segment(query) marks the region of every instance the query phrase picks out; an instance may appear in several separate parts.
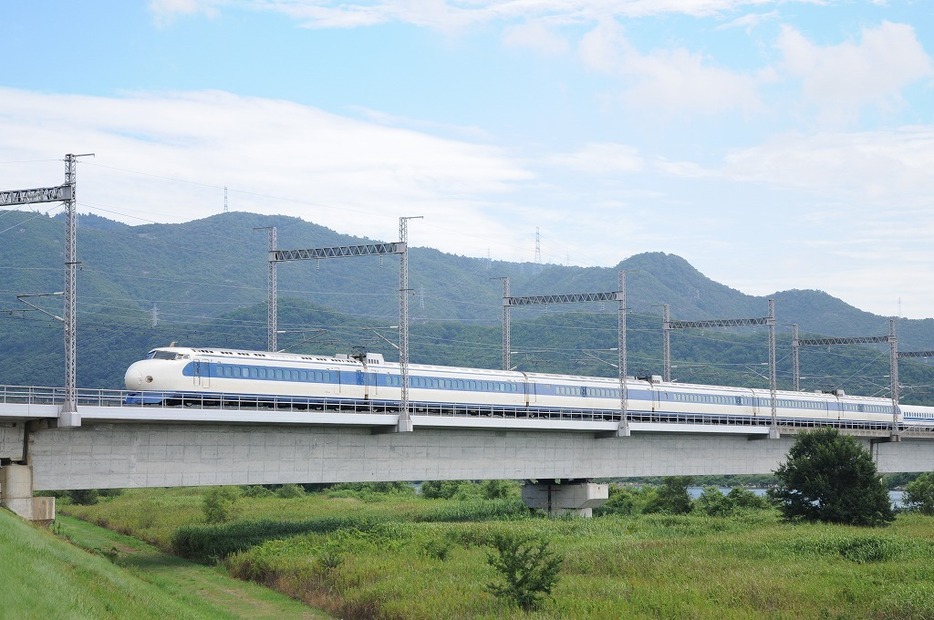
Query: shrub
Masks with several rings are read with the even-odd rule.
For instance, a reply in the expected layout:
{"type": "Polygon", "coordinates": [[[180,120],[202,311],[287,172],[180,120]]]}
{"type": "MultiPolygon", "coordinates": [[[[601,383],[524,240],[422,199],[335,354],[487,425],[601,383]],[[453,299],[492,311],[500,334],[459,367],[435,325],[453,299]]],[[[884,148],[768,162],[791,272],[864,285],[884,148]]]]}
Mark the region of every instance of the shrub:
{"type": "Polygon", "coordinates": [[[328,497],[354,498],[369,502],[377,502],[385,500],[387,496],[408,495],[414,495],[414,488],[409,482],[369,482],[365,483],[341,483],[331,486],[328,490],[328,497]]]}
{"type": "Polygon", "coordinates": [[[223,523],[229,520],[234,516],[236,509],[236,503],[240,496],[240,490],[236,487],[213,487],[205,495],[203,501],[203,511],[206,523],[223,523]]]}
{"type": "Polygon", "coordinates": [[[645,511],[646,506],[654,501],[658,491],[651,487],[631,487],[614,484],[609,487],[609,499],[602,505],[593,509],[593,516],[618,515],[630,516],[640,514],[645,511]]]}
{"type": "Polygon", "coordinates": [[[446,560],[452,547],[452,543],[447,540],[441,540],[431,539],[423,545],[422,550],[426,556],[442,561],[446,560]]]}
{"type": "Polygon", "coordinates": [[[908,508],[926,515],[930,515],[934,516],[934,472],[921,474],[921,475],[905,487],[905,492],[904,503],[908,508]]]}
{"type": "Polygon", "coordinates": [[[520,488],[517,482],[506,480],[489,480],[480,484],[483,497],[490,500],[499,499],[505,499],[511,497],[520,497],[520,488]]]}
{"type": "Polygon", "coordinates": [[[445,480],[441,481],[427,481],[423,482],[420,488],[420,494],[427,499],[453,499],[456,497],[459,499],[465,499],[468,497],[480,497],[481,493],[477,484],[469,481],[453,480],[445,480]]]}
{"type": "Polygon", "coordinates": [[[274,497],[275,493],[270,489],[261,485],[254,485],[252,486],[244,486],[241,490],[244,497],[255,498],[274,497]]]}
{"type": "Polygon", "coordinates": [[[728,516],[734,512],[736,505],[732,498],[723,494],[716,486],[708,486],[703,489],[701,494],[695,502],[696,508],[709,516],[723,517],[728,516]]]}
{"type": "Polygon", "coordinates": [[[741,509],[745,509],[760,510],[770,508],[770,503],[767,497],[758,495],[747,489],[736,487],[731,490],[727,496],[733,503],[736,508],[741,509]]]}
{"type": "Polygon", "coordinates": [[[305,493],[304,489],[300,486],[296,484],[285,484],[275,491],[275,495],[280,498],[286,499],[302,497],[305,493]]]}
{"type": "Polygon", "coordinates": [[[687,490],[693,479],[689,477],[664,477],[662,486],[658,487],[656,496],[645,506],[645,513],[682,514],[687,514],[692,510],[693,504],[687,490]]]}
{"type": "Polygon", "coordinates": [[[96,489],[79,489],[67,491],[67,496],[72,504],[81,505],[93,505],[97,503],[100,495],[99,491],[96,489]]]}
{"type": "Polygon", "coordinates": [[[540,608],[543,598],[550,594],[558,579],[558,575],[563,558],[549,550],[549,544],[544,538],[509,534],[499,534],[494,536],[492,543],[496,553],[488,556],[487,561],[499,574],[503,581],[489,584],[486,589],[495,596],[509,600],[525,611],[531,611],[540,608]]]}

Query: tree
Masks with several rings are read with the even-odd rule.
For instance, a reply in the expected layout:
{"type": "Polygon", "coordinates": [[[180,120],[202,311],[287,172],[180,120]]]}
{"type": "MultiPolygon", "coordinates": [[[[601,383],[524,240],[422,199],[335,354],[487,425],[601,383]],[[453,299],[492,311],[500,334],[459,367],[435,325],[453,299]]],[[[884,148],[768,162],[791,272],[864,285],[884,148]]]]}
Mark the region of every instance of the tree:
{"type": "Polygon", "coordinates": [[[934,515],[934,472],[921,474],[921,475],[905,487],[905,494],[904,503],[911,509],[926,515],[934,515]]]}
{"type": "Polygon", "coordinates": [[[549,550],[549,542],[540,537],[509,534],[497,534],[494,538],[492,544],[497,553],[488,555],[487,561],[499,574],[504,583],[491,583],[485,589],[496,596],[512,601],[525,611],[531,611],[540,608],[543,598],[550,593],[556,583],[563,558],[549,550]]]}
{"type": "Polygon", "coordinates": [[[826,428],[804,433],[799,436],[789,452],[787,460],[774,472],[780,484],[769,491],[770,496],[777,501],[784,518],[789,521],[816,521],[865,526],[877,526],[889,524],[895,517],[887,492],[870,454],[851,436],[842,435],[835,429],[826,428]]]}

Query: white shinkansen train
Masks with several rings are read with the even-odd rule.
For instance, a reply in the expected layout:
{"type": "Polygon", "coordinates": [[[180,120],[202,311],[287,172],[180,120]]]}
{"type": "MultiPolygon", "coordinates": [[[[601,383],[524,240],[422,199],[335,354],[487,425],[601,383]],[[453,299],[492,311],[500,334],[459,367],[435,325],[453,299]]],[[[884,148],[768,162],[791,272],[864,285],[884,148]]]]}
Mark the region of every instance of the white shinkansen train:
{"type": "MultiPolygon", "coordinates": [[[[400,364],[385,361],[380,353],[357,356],[328,356],[170,346],[153,349],[144,360],[133,363],[126,372],[127,404],[155,405],[220,404],[256,405],[311,409],[397,412],[401,395],[400,364]]],[[[409,364],[409,407],[413,413],[490,415],[593,420],[618,420],[621,407],[619,379],[610,378],[409,364]]],[[[657,377],[626,380],[627,411],[631,421],[690,422],[733,424],[768,424],[771,419],[771,396],[769,390],[663,382],[657,377]]],[[[777,391],[776,410],[779,423],[805,427],[826,425],[886,429],[893,424],[892,400],[832,393],[777,391]]],[[[898,425],[934,426],[934,407],[901,405],[894,419],[898,425]]]]}

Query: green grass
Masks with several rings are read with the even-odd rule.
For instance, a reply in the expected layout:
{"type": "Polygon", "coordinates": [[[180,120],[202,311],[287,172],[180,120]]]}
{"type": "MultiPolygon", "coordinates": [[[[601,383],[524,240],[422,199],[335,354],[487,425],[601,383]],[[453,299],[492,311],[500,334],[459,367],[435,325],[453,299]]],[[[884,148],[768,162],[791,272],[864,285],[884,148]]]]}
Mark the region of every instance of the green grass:
{"type": "Polygon", "coordinates": [[[157,587],[173,599],[192,606],[206,608],[208,617],[227,618],[299,618],[311,620],[323,620],[331,617],[320,611],[312,609],[279,593],[255,584],[232,578],[221,568],[197,564],[163,552],[140,540],[108,530],[73,517],[61,516],[56,520],[55,531],[76,545],[86,550],[103,556],[132,575],[157,587]]]}
{"type": "Polygon", "coordinates": [[[29,619],[67,618],[76,619],[138,618],[142,619],[193,618],[234,618],[234,614],[221,612],[215,606],[194,597],[185,600],[118,567],[104,557],[77,549],[45,530],[34,527],[5,510],[0,510],[0,614],[4,618],[29,619]]]}
{"type": "MultiPolygon", "coordinates": [[[[482,506],[403,496],[334,497],[321,492],[297,498],[242,498],[238,500],[239,524],[228,531],[254,527],[260,519],[312,522],[316,519],[349,519],[347,528],[316,528],[293,537],[259,538],[222,562],[233,575],[272,587],[343,618],[577,618],[806,619],[928,620],[934,618],[934,517],[902,514],[891,527],[875,529],[827,525],[793,525],[782,523],[774,511],[756,511],[728,518],[651,515],[552,520],[538,517],[492,516],[482,506]],[[487,593],[486,586],[497,577],[487,562],[490,542],[498,532],[543,536],[564,560],[553,596],[539,613],[525,614],[487,593]],[[483,521],[465,521],[472,512],[483,521]]],[[[95,506],[61,508],[169,545],[175,530],[203,522],[200,489],[130,491],[95,506]],[[157,515],[148,511],[154,506],[163,507],[157,515]]]]}

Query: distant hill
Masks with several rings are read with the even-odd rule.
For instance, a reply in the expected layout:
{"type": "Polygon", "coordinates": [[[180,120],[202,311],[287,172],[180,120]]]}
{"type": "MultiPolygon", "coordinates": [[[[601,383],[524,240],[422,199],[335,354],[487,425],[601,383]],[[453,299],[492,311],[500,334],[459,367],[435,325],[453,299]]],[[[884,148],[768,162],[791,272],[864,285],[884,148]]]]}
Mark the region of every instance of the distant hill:
{"type": "MultiPolygon", "coordinates": [[[[89,214],[78,217],[79,357],[93,351],[115,358],[113,367],[91,371],[82,385],[120,387],[123,367],[153,345],[189,339],[188,343],[264,348],[268,261],[266,227],[276,226],[280,250],[364,244],[373,240],[346,236],[297,218],[233,212],[181,224],[127,225],[89,214]]],[[[611,269],[516,263],[452,255],[429,248],[410,248],[410,272],[413,361],[499,366],[502,286],[498,278],[509,277],[511,295],[616,291],[618,270],[626,270],[632,372],[660,373],[661,306],[668,303],[673,319],[693,320],[766,316],[768,298],[748,295],[708,279],[679,256],[657,252],[630,256],[611,269]]],[[[358,345],[393,354],[386,341],[397,337],[390,327],[398,323],[398,258],[359,257],[351,259],[282,263],[278,269],[281,341],[291,343],[306,339],[326,353],[358,345]]],[[[62,290],[64,221],[34,212],[0,212],[0,351],[29,357],[30,363],[15,369],[0,359],[0,383],[32,382],[30,376],[57,383],[61,342],[60,325],[40,313],[26,313],[15,295],[62,290]]],[[[566,350],[615,347],[615,302],[602,304],[525,308],[512,311],[515,348],[544,349],[540,354],[519,356],[518,363],[565,372],[607,373],[612,367],[566,350]]],[[[850,336],[887,334],[888,318],[865,312],[817,290],[793,290],[775,293],[782,364],[788,367],[790,325],[796,322],[802,335],[850,336]]],[[[715,330],[720,334],[679,334],[673,338],[673,358],[696,361],[695,367],[684,363],[677,373],[683,380],[736,382],[751,381],[748,369],[765,359],[761,332],[715,330]]],[[[866,353],[828,350],[801,355],[812,376],[825,376],[825,369],[866,366],[866,353]]],[[[934,350],[934,319],[898,321],[899,350],[934,350]]],[[[33,301],[60,315],[61,298],[38,298],[33,301]]],[[[871,371],[881,378],[886,369],[871,371]]]]}
{"type": "MultiPolygon", "coordinates": [[[[89,214],[78,217],[79,294],[86,307],[148,317],[155,304],[164,320],[213,317],[266,301],[267,241],[264,227],[277,227],[279,248],[291,249],[353,245],[374,241],[340,234],[297,218],[233,212],[181,224],[154,224],[131,226],[89,214]]],[[[414,247],[410,250],[411,313],[414,319],[498,322],[501,312],[501,283],[493,278],[509,277],[512,295],[615,291],[620,267],[627,272],[628,301],[632,312],[661,315],[661,304],[669,304],[673,318],[693,320],[766,315],[768,298],[749,295],[710,280],[677,255],[650,252],[629,257],[611,268],[513,263],[445,254],[434,249],[414,247]]],[[[280,297],[308,300],[350,315],[393,317],[398,310],[397,258],[364,257],[342,260],[284,263],[278,267],[280,297]]],[[[61,217],[31,217],[25,212],[0,212],[3,221],[28,220],[5,234],[0,249],[0,308],[16,306],[15,294],[61,290],[64,225],[61,217]]],[[[819,291],[794,290],[774,293],[780,326],[797,323],[802,332],[838,336],[886,333],[886,318],[860,310],[819,291]]],[[[900,341],[909,348],[934,348],[934,319],[898,321],[900,341]]]]}

